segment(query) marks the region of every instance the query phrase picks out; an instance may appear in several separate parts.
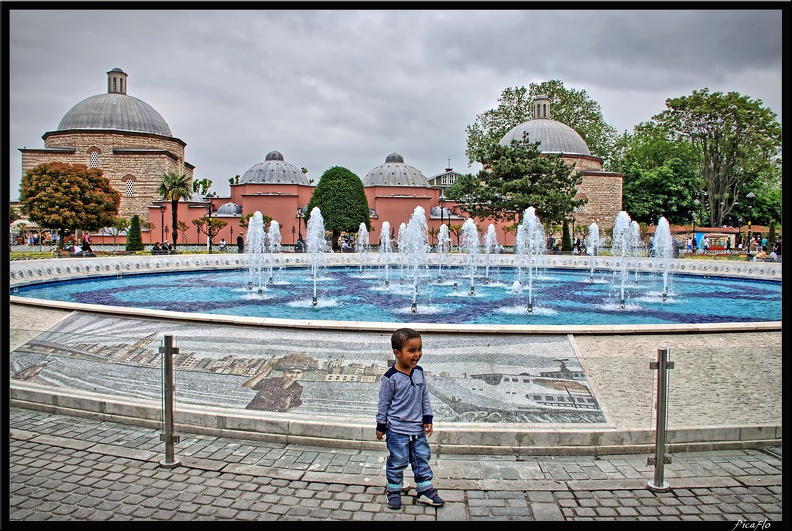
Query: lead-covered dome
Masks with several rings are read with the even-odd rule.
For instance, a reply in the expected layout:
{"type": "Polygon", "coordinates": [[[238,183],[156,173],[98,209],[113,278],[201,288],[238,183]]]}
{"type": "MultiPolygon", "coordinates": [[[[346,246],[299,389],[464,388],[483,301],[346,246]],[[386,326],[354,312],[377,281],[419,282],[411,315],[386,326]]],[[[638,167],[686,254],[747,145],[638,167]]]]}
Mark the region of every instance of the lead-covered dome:
{"type": "Polygon", "coordinates": [[[538,149],[544,153],[560,153],[572,155],[591,155],[589,148],[583,138],[571,127],[560,122],[550,119],[550,100],[545,96],[538,96],[534,99],[533,108],[533,119],[514,127],[503,136],[499,143],[505,146],[510,145],[512,141],[522,139],[524,133],[528,132],[528,139],[530,143],[540,142],[538,149]]]}
{"type": "Polygon", "coordinates": [[[417,169],[405,163],[401,154],[393,153],[386,157],[385,163],[377,166],[367,173],[363,180],[364,186],[398,186],[421,187],[430,187],[427,178],[417,169]]]}
{"type": "Polygon", "coordinates": [[[283,155],[277,151],[271,151],[266,156],[264,162],[257,163],[244,173],[239,182],[241,184],[296,184],[309,186],[310,182],[304,173],[294,165],[284,161],[283,155]]]}
{"type": "Polygon", "coordinates": [[[57,131],[65,131],[78,129],[115,130],[148,133],[171,137],[172,133],[168,125],[161,115],[146,102],[126,94],[127,87],[126,83],[127,75],[118,67],[108,72],[108,93],[92,96],[83,100],[70,109],[63,117],[57,127],[57,131]]]}

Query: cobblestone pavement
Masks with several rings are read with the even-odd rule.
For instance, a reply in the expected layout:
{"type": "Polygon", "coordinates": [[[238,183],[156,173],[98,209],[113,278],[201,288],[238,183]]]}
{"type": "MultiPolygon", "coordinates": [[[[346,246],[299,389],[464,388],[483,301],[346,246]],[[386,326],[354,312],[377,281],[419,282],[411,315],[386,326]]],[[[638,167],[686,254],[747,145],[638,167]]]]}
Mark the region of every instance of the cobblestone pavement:
{"type": "Polygon", "coordinates": [[[672,461],[663,468],[668,491],[655,489],[654,467],[647,464],[647,455],[540,457],[446,454],[433,456],[436,486],[447,503],[439,509],[415,503],[414,489],[404,496],[401,510],[388,510],[384,493],[384,454],[377,450],[338,449],[192,435],[183,436],[175,446],[175,460],[167,461],[159,430],[16,408],[10,409],[9,523],[42,520],[52,521],[125,520],[141,521],[304,520],[340,521],[435,520],[465,521],[530,520],[554,521],[621,520],[721,521],[723,529],[782,521],[781,448],[734,450],[672,454],[672,461]]]}

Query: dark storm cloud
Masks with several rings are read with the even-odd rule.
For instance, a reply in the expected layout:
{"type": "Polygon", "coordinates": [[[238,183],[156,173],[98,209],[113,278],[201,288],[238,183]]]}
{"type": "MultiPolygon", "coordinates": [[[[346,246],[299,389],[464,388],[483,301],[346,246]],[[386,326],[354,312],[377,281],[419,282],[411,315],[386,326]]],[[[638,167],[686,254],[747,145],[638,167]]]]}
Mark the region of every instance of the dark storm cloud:
{"type": "Polygon", "coordinates": [[[504,88],[558,79],[569,89],[584,90],[601,105],[605,119],[618,130],[628,130],[663,110],[665,98],[682,96],[700,88],[738,92],[762,100],[781,117],[781,18],[778,10],[532,10],[367,9],[191,10],[180,10],[12,10],[9,37],[10,196],[16,199],[21,168],[20,147],[43,147],[42,134],[55,129],[63,115],[80,100],[106,91],[106,71],[119,66],[129,75],[129,94],[148,103],[163,116],[175,136],[187,142],[187,160],[196,166],[196,178],[209,178],[220,195],[228,194],[227,180],[263,160],[268,151],[279,150],[288,162],[307,169],[314,180],[331,166],[342,165],[362,177],[395,151],[430,178],[449,165],[460,172],[478,171],[479,165],[467,165],[465,128],[482,112],[495,107],[504,88]]]}

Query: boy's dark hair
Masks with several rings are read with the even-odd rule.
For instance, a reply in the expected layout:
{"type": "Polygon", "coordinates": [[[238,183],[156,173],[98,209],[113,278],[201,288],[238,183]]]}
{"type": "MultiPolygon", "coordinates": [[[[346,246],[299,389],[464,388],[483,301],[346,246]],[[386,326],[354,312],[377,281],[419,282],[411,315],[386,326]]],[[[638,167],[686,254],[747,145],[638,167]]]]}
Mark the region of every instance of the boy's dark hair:
{"type": "Polygon", "coordinates": [[[417,338],[421,338],[421,336],[416,330],[409,328],[402,328],[395,331],[392,335],[391,339],[391,343],[392,349],[401,351],[407,341],[417,338]]]}

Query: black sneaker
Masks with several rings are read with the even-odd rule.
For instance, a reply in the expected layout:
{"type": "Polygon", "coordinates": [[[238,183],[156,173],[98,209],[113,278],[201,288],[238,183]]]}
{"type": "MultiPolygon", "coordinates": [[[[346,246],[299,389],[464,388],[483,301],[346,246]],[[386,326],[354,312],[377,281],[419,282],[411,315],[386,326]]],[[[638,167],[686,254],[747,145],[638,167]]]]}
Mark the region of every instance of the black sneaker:
{"type": "Polygon", "coordinates": [[[391,509],[400,509],[402,505],[401,496],[401,491],[389,491],[385,494],[387,494],[387,507],[391,509]]]}
{"type": "Polygon", "coordinates": [[[438,494],[436,488],[431,488],[427,490],[419,493],[418,492],[417,502],[432,506],[438,507],[443,506],[445,502],[438,494]]]}

